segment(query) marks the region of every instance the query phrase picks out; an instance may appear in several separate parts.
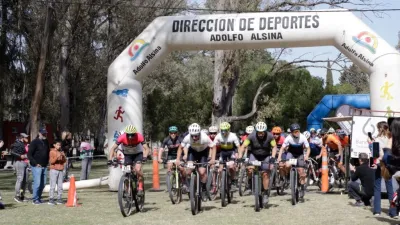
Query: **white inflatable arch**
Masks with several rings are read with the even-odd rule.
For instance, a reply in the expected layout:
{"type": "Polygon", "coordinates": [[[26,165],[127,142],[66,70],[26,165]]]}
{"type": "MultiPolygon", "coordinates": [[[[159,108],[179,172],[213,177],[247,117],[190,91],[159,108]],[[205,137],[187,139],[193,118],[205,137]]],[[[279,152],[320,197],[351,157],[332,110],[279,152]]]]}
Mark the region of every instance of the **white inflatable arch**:
{"type": "MultiPolygon", "coordinates": [[[[271,13],[221,14],[208,15],[160,17],[155,19],[115,60],[108,69],[108,84],[107,88],[108,102],[108,134],[109,146],[112,146],[115,133],[129,124],[133,124],[142,133],[142,88],[140,80],[151,72],[171,51],[180,50],[217,50],[240,49],[281,48],[321,46],[334,46],[365,71],[370,74],[370,81],[371,109],[381,111],[400,111],[400,56],[398,52],[352,13],[345,10],[341,12],[293,12],[271,13]]],[[[375,112],[375,115],[383,115],[387,112],[375,112]]]]}

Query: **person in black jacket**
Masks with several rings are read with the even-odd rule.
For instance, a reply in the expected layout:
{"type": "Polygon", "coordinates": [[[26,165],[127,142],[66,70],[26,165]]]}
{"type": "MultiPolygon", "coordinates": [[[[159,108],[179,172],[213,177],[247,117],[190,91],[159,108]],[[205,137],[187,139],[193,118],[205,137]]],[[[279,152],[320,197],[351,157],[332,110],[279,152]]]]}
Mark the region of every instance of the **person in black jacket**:
{"type": "Polygon", "coordinates": [[[39,131],[39,134],[37,138],[33,140],[29,146],[28,155],[29,161],[30,161],[33,178],[33,196],[32,200],[33,204],[37,205],[42,203],[41,199],[42,197],[42,193],[46,183],[47,168],[49,160],[49,145],[48,141],[46,137],[47,136],[47,132],[45,128],[41,128],[39,131]]]}
{"type": "Polygon", "coordinates": [[[28,176],[28,167],[27,150],[25,147],[25,141],[27,144],[29,135],[22,133],[21,134],[17,136],[15,143],[11,146],[11,154],[16,157],[16,161],[14,165],[16,172],[17,178],[15,186],[15,195],[14,200],[17,202],[22,202],[25,200],[24,198],[28,176]]]}
{"type": "Polygon", "coordinates": [[[349,194],[352,197],[356,200],[355,206],[359,206],[370,205],[370,201],[374,193],[375,170],[369,167],[369,159],[368,154],[364,153],[360,153],[359,158],[360,166],[355,170],[352,165],[350,170],[354,172],[351,178],[352,182],[350,182],[348,186],[349,194]],[[355,181],[359,179],[361,182],[361,184],[355,181]]]}

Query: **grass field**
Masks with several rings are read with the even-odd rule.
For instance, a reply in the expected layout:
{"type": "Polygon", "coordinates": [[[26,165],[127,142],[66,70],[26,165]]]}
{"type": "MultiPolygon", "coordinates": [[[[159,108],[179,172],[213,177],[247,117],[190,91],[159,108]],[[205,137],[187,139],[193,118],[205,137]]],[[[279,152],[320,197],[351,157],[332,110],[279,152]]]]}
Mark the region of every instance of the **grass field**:
{"type": "MultiPolygon", "coordinates": [[[[370,207],[355,208],[351,205],[353,201],[346,196],[336,192],[329,194],[321,194],[314,190],[306,193],[305,202],[292,207],[289,195],[271,197],[269,207],[257,213],[253,210],[254,202],[254,196],[239,197],[236,192],[232,204],[222,208],[219,200],[203,203],[204,211],[195,216],[191,216],[190,205],[186,195],[180,204],[172,205],[166,192],[146,192],[145,212],[134,214],[124,219],[119,210],[117,199],[117,192],[108,192],[108,186],[92,189],[82,189],[77,191],[81,207],[69,208],[62,206],[52,206],[47,204],[39,205],[34,205],[30,203],[18,203],[13,200],[14,192],[15,176],[12,172],[1,171],[0,176],[0,190],[3,196],[3,201],[7,208],[0,211],[0,224],[92,224],[158,224],[167,225],[172,224],[176,225],[187,224],[217,224],[221,225],[244,224],[248,225],[255,224],[259,225],[268,224],[294,224],[298,225],[305,224],[336,224],[348,224],[353,225],[360,224],[395,224],[400,222],[387,216],[388,200],[382,200],[383,214],[379,217],[373,217],[370,207]]],[[[108,171],[104,161],[96,161],[93,166],[90,178],[96,178],[107,175],[108,171]]],[[[79,163],[74,163],[75,168],[71,172],[79,179],[80,170],[79,163]]],[[[146,181],[151,181],[151,165],[147,164],[144,170],[148,177],[146,181]]],[[[161,168],[161,188],[165,188],[164,176],[165,172],[161,168]]],[[[147,182],[146,188],[150,188],[151,183],[147,182]]],[[[67,190],[62,197],[67,198],[67,190]]],[[[47,192],[43,198],[47,201],[47,192]]]]}

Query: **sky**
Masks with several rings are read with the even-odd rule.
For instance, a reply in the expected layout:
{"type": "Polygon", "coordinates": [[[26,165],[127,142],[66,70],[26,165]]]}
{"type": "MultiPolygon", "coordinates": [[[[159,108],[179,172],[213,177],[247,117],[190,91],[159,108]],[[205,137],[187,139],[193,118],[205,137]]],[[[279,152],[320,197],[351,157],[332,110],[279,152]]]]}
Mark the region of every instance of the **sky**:
{"type": "MultiPolygon", "coordinates": [[[[385,12],[377,16],[370,12],[352,12],[365,23],[376,33],[389,43],[392,47],[396,46],[399,40],[400,24],[400,11],[388,11],[390,12],[385,12]]],[[[291,48],[291,54],[286,54],[282,59],[289,61],[297,59],[301,56],[305,59],[326,60],[330,59],[332,60],[336,58],[340,52],[334,47],[328,46],[326,47],[291,48]]],[[[379,3],[383,4],[375,7],[379,9],[386,8],[384,9],[393,8],[400,9],[400,0],[369,0],[373,3],[379,3]]],[[[325,79],[326,73],[326,68],[307,68],[313,76],[321,77],[325,79]]],[[[367,9],[367,7],[350,5],[345,5],[343,6],[349,9],[367,9]]],[[[338,71],[333,71],[334,84],[337,84],[340,74],[338,71]]],[[[202,7],[205,0],[190,0],[189,3],[197,3],[202,7]]],[[[326,67],[326,63],[322,63],[320,64],[314,64],[322,67],[326,67]]],[[[325,6],[322,6],[315,9],[329,9],[325,6]]],[[[340,69],[339,66],[334,65],[333,68],[340,69]]],[[[361,0],[353,0],[359,3],[361,0]]]]}

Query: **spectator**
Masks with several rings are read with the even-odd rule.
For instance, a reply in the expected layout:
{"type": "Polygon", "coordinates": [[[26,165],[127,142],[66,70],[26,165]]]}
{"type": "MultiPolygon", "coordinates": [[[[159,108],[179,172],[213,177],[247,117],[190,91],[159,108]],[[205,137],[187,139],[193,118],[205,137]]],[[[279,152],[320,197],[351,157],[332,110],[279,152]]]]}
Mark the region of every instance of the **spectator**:
{"type": "Polygon", "coordinates": [[[38,137],[32,141],[29,147],[28,156],[32,168],[33,182],[33,199],[32,197],[33,204],[38,205],[42,203],[42,193],[46,183],[47,167],[49,160],[49,146],[48,141],[46,137],[47,136],[47,132],[45,128],[40,128],[38,137]]]}
{"type": "Polygon", "coordinates": [[[374,193],[375,170],[369,167],[369,159],[368,154],[364,153],[360,153],[359,158],[360,166],[355,171],[354,166],[350,165],[352,171],[354,172],[351,178],[352,182],[350,182],[348,186],[349,194],[352,197],[356,200],[355,206],[359,206],[370,205],[370,201],[374,193]],[[361,184],[355,181],[360,178],[361,184]]]}
{"type": "MultiPolygon", "coordinates": [[[[386,158],[390,151],[391,145],[391,137],[388,123],[384,121],[377,123],[378,135],[375,140],[375,141],[379,143],[379,155],[377,164],[384,159],[384,155],[386,158]]],[[[374,206],[373,214],[377,216],[381,214],[381,186],[382,178],[381,173],[382,171],[381,166],[377,166],[375,175],[374,196],[374,201],[373,208],[374,206]]],[[[392,178],[390,177],[389,179],[385,179],[385,183],[389,201],[389,203],[393,200],[393,191],[392,178]]],[[[393,218],[396,216],[396,207],[390,207],[389,212],[389,216],[393,218]]]]}
{"type": "MultiPolygon", "coordinates": [[[[72,139],[72,135],[70,132],[64,131],[62,134],[62,149],[68,158],[73,157],[72,139]]],[[[65,167],[65,169],[69,168],[73,168],[72,161],[71,159],[67,159],[67,167],[65,167]]],[[[64,172],[66,172],[65,170],[64,172]]]]}
{"type": "Polygon", "coordinates": [[[89,178],[89,174],[91,169],[91,166],[93,158],[93,153],[94,149],[92,145],[91,147],[90,140],[90,136],[87,136],[80,146],[80,157],[82,160],[81,167],[81,175],[80,180],[86,180],[89,178]]]}
{"type": "Polygon", "coordinates": [[[14,200],[17,202],[22,202],[27,199],[24,198],[24,197],[26,189],[26,185],[28,180],[28,163],[29,163],[27,155],[28,151],[29,150],[25,148],[25,143],[29,142],[28,141],[28,135],[24,133],[21,133],[21,134],[17,136],[16,141],[12,146],[11,150],[11,154],[16,157],[16,161],[14,166],[16,170],[16,172],[17,178],[15,186],[15,195],[14,200]]]}
{"type": "Polygon", "coordinates": [[[49,200],[48,204],[52,205],[59,204],[63,204],[62,198],[63,186],[63,181],[64,177],[63,175],[64,165],[66,162],[66,157],[63,151],[61,151],[61,141],[58,140],[54,142],[53,147],[50,151],[50,183],[49,200]],[[54,194],[56,183],[57,185],[57,190],[58,188],[57,195],[57,202],[54,201],[54,194]]]}
{"type": "MultiPolygon", "coordinates": [[[[388,154],[385,161],[385,157],[384,155],[384,160],[386,163],[386,165],[390,175],[394,177],[400,186],[400,118],[390,118],[389,117],[388,122],[390,125],[390,130],[392,138],[392,144],[391,153],[388,154]]],[[[394,195],[393,199],[397,199],[392,201],[392,205],[395,206],[399,201],[398,199],[400,195],[400,187],[394,194],[394,195]]],[[[397,207],[396,214],[397,215],[398,213],[398,209],[397,207]]]]}

